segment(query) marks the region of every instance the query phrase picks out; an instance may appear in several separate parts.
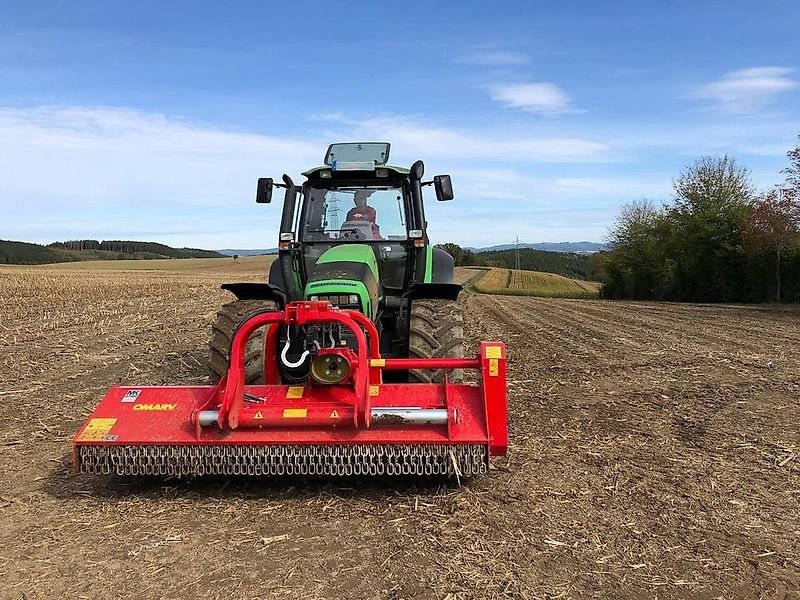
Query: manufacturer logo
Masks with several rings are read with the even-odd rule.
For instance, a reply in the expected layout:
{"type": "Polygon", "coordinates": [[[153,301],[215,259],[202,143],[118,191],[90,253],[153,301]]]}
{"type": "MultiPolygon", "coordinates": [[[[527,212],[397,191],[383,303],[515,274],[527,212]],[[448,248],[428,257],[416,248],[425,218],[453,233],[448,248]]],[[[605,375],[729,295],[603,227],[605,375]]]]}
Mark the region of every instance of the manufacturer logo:
{"type": "Polygon", "coordinates": [[[127,390],[120,402],[127,403],[134,403],[138,398],[142,391],[137,389],[127,390]]]}
{"type": "Polygon", "coordinates": [[[169,411],[174,410],[177,406],[177,404],[136,404],[132,407],[134,411],[169,411]]]}

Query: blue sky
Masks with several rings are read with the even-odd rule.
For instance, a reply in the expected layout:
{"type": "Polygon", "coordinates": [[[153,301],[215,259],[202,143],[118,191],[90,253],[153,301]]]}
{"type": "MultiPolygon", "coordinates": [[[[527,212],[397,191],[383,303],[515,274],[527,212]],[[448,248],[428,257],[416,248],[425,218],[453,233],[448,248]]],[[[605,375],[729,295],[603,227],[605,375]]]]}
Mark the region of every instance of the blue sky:
{"type": "Polygon", "coordinates": [[[446,204],[427,203],[431,239],[478,246],[512,241],[600,241],[623,203],[646,197],[659,201],[670,198],[672,178],[698,155],[730,153],[752,170],[753,180],[764,189],[776,183],[800,131],[800,3],[792,1],[548,2],[136,2],[1,1],[0,37],[0,238],[40,242],[77,238],[154,240],[174,245],[213,248],[275,246],[279,207],[254,205],[255,178],[289,173],[297,180],[302,169],[320,163],[328,142],[350,140],[392,141],[392,163],[406,165],[422,157],[430,174],[451,173],[458,199],[446,204]]]}

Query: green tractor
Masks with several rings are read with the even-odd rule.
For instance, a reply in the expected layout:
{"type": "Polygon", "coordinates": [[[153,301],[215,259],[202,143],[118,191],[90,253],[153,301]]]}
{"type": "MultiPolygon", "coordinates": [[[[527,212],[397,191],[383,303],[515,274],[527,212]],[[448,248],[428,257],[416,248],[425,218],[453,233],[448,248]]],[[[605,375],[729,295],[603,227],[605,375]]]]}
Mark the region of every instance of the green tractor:
{"type": "MultiPolygon", "coordinates": [[[[235,295],[237,299],[223,306],[213,324],[209,352],[209,367],[215,382],[227,373],[231,340],[238,325],[252,312],[269,308],[281,311],[286,303],[299,300],[325,300],[342,309],[356,309],[371,319],[379,331],[381,356],[401,358],[463,357],[463,312],[456,299],[462,287],[454,282],[454,261],[451,255],[429,244],[424,208],[422,188],[433,184],[438,201],[454,199],[450,175],[435,176],[431,181],[423,181],[424,163],[417,160],[409,169],[388,165],[390,143],[333,143],[327,150],[323,166],[304,171],[305,181],[299,188],[286,174],[278,184],[270,178],[258,179],[256,203],[270,203],[274,187],[285,189],[279,236],[279,250],[266,283],[232,283],[221,286],[235,295]]],[[[285,326],[279,333],[276,356],[265,356],[265,330],[258,330],[248,341],[246,361],[247,384],[261,384],[269,361],[275,361],[282,381],[289,384],[305,382],[315,350],[328,347],[356,345],[352,332],[332,325],[285,326]]],[[[436,383],[444,381],[446,371],[412,370],[386,372],[387,381],[436,383]]],[[[461,370],[450,372],[449,381],[459,381],[461,370]]]]}

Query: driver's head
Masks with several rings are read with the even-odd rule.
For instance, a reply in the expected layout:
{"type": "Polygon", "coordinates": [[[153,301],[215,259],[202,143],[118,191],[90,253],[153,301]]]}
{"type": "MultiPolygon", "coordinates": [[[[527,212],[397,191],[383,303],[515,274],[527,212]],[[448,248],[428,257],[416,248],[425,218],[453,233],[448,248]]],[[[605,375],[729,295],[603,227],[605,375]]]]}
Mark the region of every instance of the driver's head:
{"type": "Polygon", "coordinates": [[[360,191],[356,191],[354,195],[354,202],[357,207],[361,208],[366,207],[368,198],[374,193],[374,191],[368,190],[362,190],[360,191]]]}

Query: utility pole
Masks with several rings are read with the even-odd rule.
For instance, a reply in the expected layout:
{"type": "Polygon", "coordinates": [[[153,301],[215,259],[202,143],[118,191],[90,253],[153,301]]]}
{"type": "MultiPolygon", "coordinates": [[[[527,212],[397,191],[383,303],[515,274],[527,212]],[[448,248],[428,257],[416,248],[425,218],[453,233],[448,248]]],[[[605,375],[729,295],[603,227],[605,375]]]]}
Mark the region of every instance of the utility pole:
{"type": "Polygon", "coordinates": [[[519,243],[519,238],[517,234],[515,242],[515,266],[516,270],[520,270],[520,264],[519,243]]]}

